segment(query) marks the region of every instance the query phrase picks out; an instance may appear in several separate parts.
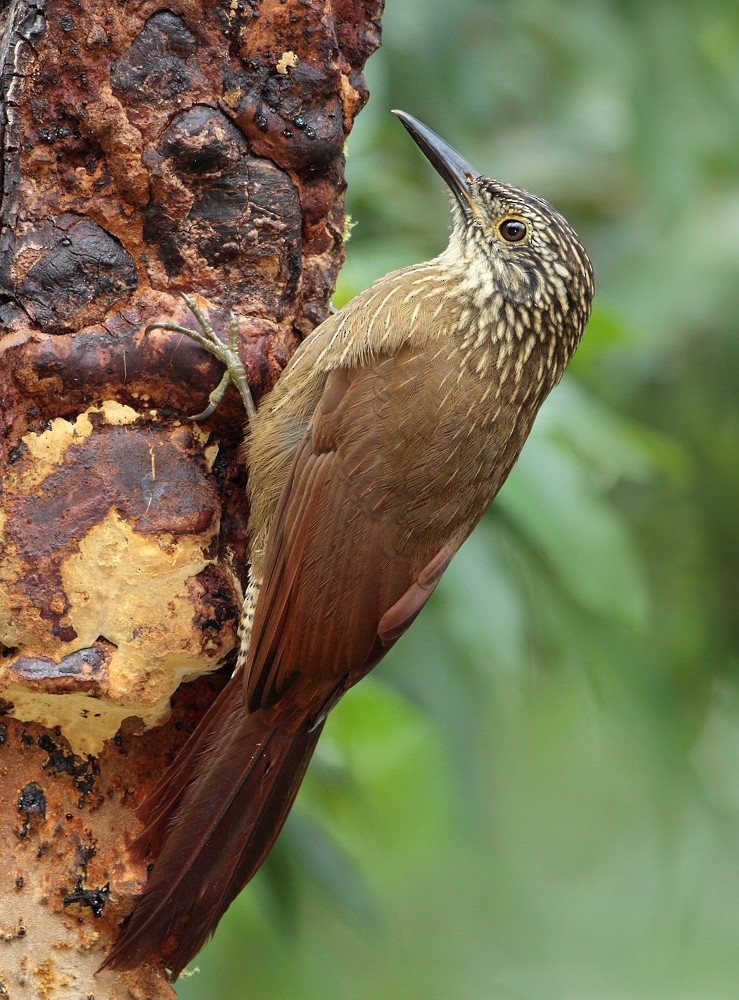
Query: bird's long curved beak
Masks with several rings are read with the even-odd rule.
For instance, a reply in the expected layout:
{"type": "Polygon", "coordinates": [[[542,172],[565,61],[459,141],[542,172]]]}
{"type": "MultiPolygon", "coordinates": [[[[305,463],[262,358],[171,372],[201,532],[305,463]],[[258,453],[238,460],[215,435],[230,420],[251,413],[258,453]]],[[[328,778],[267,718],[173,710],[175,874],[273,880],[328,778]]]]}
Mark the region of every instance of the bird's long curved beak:
{"type": "Polygon", "coordinates": [[[416,143],[433,166],[446,182],[465,213],[469,213],[472,206],[472,191],[471,182],[480,175],[454,148],[429,128],[409,114],[399,110],[393,110],[416,143]]]}

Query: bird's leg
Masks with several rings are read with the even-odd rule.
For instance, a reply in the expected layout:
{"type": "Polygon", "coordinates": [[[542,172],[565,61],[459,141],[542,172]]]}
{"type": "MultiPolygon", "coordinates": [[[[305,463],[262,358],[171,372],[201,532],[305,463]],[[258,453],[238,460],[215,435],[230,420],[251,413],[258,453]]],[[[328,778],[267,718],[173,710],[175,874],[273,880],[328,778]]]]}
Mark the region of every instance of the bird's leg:
{"type": "Polygon", "coordinates": [[[198,323],[200,331],[191,329],[172,323],[154,323],[147,326],[145,332],[155,329],[160,329],[183,334],[196,342],[225,366],[225,371],[218,385],[209,395],[209,404],[204,411],[189,418],[197,422],[203,421],[213,413],[222,400],[230,383],[235,385],[241,395],[246,412],[250,421],[256,416],[256,408],[250,390],[245,369],[238,350],[238,326],[233,312],[229,312],[229,341],[228,346],[222,342],[198,305],[186,293],[181,293],[183,299],[198,323]]]}

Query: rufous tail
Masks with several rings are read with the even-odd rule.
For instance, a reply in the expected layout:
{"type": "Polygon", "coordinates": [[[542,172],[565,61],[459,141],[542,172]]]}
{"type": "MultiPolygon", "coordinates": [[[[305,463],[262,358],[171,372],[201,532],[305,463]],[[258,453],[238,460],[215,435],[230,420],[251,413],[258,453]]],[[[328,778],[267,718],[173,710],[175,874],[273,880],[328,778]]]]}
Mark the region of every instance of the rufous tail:
{"type": "Polygon", "coordinates": [[[175,979],[206,942],[231,902],[259,868],[272,847],[291,808],[322,729],[286,706],[261,709],[249,715],[244,705],[241,680],[235,677],[224,689],[166,775],[141,808],[146,825],[137,842],[144,848],[151,846],[156,858],[149,881],[119,940],[100,968],[134,969],[145,962],[161,961],[175,979]]]}

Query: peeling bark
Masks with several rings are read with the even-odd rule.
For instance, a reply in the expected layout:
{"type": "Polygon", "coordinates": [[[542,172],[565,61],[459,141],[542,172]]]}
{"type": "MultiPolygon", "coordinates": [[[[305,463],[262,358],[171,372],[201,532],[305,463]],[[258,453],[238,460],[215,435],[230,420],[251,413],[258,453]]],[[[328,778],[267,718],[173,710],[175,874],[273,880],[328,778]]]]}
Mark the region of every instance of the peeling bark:
{"type": "Polygon", "coordinates": [[[241,406],[234,390],[202,428],[184,419],[203,408],[220,375],[219,365],[186,338],[143,329],[154,320],[192,324],[177,292],[195,293],[221,331],[228,308],[239,317],[240,346],[255,397],[269,389],[298,342],[325,316],[343,252],[343,143],[367,95],[360,70],[379,41],[380,0],[243,0],[111,3],[88,0],[13,0],[0,15],[2,76],[0,250],[0,462],[2,481],[0,520],[0,845],[3,861],[0,888],[0,997],[173,997],[173,989],[155,969],[126,975],[94,972],[147,875],[124,851],[138,827],[133,812],[223,682],[220,673],[178,686],[229,661],[247,567],[241,406]]]}

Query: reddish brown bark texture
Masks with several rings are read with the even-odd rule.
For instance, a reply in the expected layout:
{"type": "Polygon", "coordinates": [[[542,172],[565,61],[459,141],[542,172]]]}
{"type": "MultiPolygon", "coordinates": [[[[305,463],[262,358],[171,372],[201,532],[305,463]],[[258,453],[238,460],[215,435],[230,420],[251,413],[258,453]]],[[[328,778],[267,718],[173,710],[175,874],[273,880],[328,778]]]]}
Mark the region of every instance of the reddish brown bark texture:
{"type": "Polygon", "coordinates": [[[202,429],[182,418],[203,408],[220,367],[188,339],[143,329],[157,319],[192,323],[176,293],[197,293],[216,324],[229,307],[239,316],[241,349],[256,397],[270,387],[298,341],[325,316],[343,252],[343,143],[366,96],[360,69],[378,43],[382,0],[247,0],[103,3],[97,0],[13,0],[0,16],[2,34],[2,203],[0,207],[0,697],[5,718],[0,727],[0,997],[169,997],[173,989],[154,971],[124,976],[94,973],[145,875],[124,853],[136,824],[132,811],[194,725],[221,680],[205,677],[175,694],[175,710],[165,726],[143,730],[167,719],[169,700],[180,679],[215,669],[233,649],[246,545],[245,472],[238,448],[244,418],[235,391],[202,429]]]}

